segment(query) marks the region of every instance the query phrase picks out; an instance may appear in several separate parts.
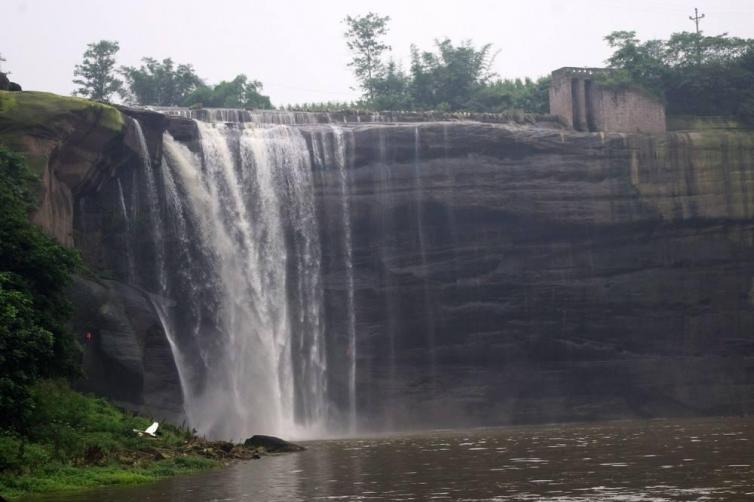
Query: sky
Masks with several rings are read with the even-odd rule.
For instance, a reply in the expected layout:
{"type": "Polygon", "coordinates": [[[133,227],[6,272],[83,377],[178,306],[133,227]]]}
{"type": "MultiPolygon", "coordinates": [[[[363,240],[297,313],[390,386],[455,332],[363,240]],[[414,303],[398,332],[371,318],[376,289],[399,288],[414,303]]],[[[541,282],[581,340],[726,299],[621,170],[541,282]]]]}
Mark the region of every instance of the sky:
{"type": "Polygon", "coordinates": [[[138,65],[142,57],[171,58],[177,63],[192,63],[199,75],[211,84],[230,79],[241,72],[262,82],[274,105],[310,102],[352,100],[360,96],[357,84],[348,67],[349,53],[343,38],[345,16],[373,12],[391,17],[386,41],[392,48],[392,56],[407,68],[411,43],[422,49],[431,49],[435,39],[449,37],[456,43],[470,38],[478,46],[490,42],[498,53],[492,69],[502,78],[537,77],[563,66],[602,66],[610,51],[602,37],[615,30],[635,30],[641,39],[666,38],[672,32],[695,29],[689,18],[696,6],[705,16],[700,25],[705,34],[727,34],[754,39],[754,0],[433,0],[315,0],[4,0],[0,25],[0,52],[7,61],[1,67],[26,89],[68,94],[74,90],[73,71],[88,43],[104,39],[120,42],[119,65],[138,65]]]}

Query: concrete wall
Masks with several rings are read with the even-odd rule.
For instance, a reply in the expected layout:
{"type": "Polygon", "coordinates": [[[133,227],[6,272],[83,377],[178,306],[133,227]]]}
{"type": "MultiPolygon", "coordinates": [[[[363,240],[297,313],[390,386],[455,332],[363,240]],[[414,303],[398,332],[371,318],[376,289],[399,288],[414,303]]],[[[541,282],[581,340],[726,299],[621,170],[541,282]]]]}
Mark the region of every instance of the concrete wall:
{"type": "Polygon", "coordinates": [[[614,90],[594,84],[590,98],[594,111],[595,128],[600,131],[623,132],[665,133],[666,129],[665,109],[660,101],[637,90],[628,89],[614,90]]]}
{"type": "Polygon", "coordinates": [[[550,113],[558,116],[565,125],[579,131],[663,133],[666,129],[666,123],[664,105],[657,99],[637,89],[608,89],[600,85],[593,77],[607,71],[603,69],[562,68],[553,72],[550,90],[550,113]]]}
{"type": "Polygon", "coordinates": [[[550,113],[559,117],[565,126],[573,129],[573,115],[571,78],[566,75],[557,75],[553,73],[549,94],[550,113]]]}

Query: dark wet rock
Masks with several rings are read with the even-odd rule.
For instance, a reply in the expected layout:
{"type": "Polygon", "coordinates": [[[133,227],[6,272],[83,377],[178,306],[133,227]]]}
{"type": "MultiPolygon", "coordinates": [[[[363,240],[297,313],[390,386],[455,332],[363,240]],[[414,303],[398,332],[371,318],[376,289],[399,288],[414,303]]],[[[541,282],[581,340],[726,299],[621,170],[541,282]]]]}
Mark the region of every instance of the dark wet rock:
{"type": "Polygon", "coordinates": [[[245,440],[244,446],[248,448],[253,448],[262,449],[269,453],[280,453],[304,451],[306,449],[299,445],[289,442],[277,437],[264,435],[255,435],[245,440]]]}
{"type": "MultiPolygon", "coordinates": [[[[749,414],[754,408],[754,345],[749,337],[754,327],[754,134],[748,132],[677,133],[658,136],[586,134],[532,127],[471,123],[467,124],[401,124],[390,127],[365,125],[355,128],[348,184],[354,262],[359,414],[368,428],[390,428],[540,422],[682,415],[749,414]]],[[[331,391],[347,410],[346,270],[343,266],[341,181],[337,169],[316,172],[315,182],[321,228],[331,391]]]]}
{"type": "MultiPolygon", "coordinates": [[[[146,109],[140,108],[136,108],[123,105],[117,105],[116,107],[121,113],[138,121],[143,132],[152,163],[158,165],[162,155],[162,137],[163,133],[167,128],[170,120],[163,114],[146,109]]],[[[137,136],[134,134],[125,136],[124,141],[132,151],[138,151],[137,136]]]]}
{"type": "Polygon", "coordinates": [[[180,384],[170,348],[149,295],[141,290],[112,280],[88,279],[78,276],[69,288],[69,295],[74,307],[74,315],[71,321],[72,330],[83,349],[83,378],[75,384],[79,389],[104,395],[123,406],[155,416],[179,422],[183,413],[180,384]]]}

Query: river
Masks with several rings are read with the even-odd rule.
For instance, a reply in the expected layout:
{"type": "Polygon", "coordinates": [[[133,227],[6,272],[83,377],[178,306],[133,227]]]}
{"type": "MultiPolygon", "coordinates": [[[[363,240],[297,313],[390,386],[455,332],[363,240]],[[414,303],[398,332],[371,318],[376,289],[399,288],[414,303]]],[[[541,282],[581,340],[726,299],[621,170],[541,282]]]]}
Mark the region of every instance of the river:
{"type": "Polygon", "coordinates": [[[708,418],[704,419],[640,420],[595,423],[435,431],[387,436],[302,442],[309,449],[303,453],[273,456],[195,475],[171,478],[153,484],[134,487],[101,489],[69,495],[58,494],[38,500],[75,501],[236,501],[381,500],[422,500],[507,501],[548,500],[566,502],[597,501],[717,501],[754,500],[754,420],[747,418],[708,418]]]}

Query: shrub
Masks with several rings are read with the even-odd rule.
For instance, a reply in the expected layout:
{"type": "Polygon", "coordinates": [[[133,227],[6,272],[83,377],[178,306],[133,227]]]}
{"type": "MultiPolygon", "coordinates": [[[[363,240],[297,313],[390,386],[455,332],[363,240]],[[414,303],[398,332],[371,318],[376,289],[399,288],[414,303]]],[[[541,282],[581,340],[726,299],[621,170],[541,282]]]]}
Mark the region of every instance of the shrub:
{"type": "Polygon", "coordinates": [[[35,178],[20,157],[0,148],[0,205],[3,209],[3,216],[0,220],[0,427],[10,427],[20,431],[28,421],[31,413],[27,387],[37,379],[76,374],[78,366],[78,352],[74,341],[64,326],[71,310],[63,292],[78,262],[77,255],[72,251],[62,247],[29,222],[29,215],[34,207],[33,191],[35,178]]]}

